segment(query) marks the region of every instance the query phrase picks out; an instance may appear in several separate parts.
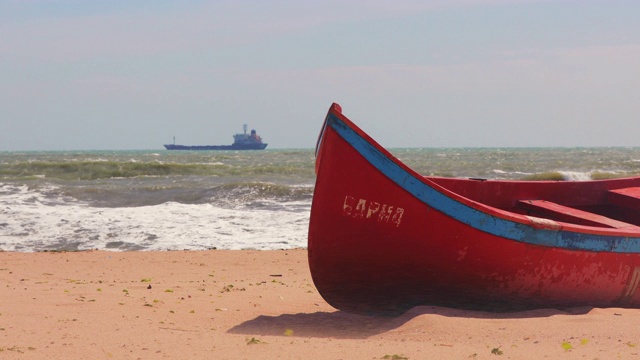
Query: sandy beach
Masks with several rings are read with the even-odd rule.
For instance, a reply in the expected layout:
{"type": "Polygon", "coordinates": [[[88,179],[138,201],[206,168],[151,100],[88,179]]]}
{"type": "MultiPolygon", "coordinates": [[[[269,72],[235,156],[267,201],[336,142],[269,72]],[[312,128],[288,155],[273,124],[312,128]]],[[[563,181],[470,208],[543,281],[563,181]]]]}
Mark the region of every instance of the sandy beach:
{"type": "Polygon", "coordinates": [[[396,359],[640,359],[640,310],[615,308],[544,309],[511,313],[493,313],[428,306],[417,307],[398,317],[367,317],[341,312],[328,305],[315,289],[308,270],[306,249],[279,251],[227,251],[107,252],[101,251],[26,253],[0,252],[0,277],[3,290],[0,300],[0,359],[396,359]]]}

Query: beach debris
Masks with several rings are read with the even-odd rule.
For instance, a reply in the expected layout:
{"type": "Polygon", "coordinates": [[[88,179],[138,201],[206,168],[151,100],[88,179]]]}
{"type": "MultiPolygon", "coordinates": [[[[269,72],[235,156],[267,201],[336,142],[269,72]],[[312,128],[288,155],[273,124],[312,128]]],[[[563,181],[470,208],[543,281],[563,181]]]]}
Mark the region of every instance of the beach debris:
{"type": "Polygon", "coordinates": [[[265,344],[267,343],[263,341],[255,338],[256,337],[252,337],[252,338],[247,340],[247,345],[261,344],[265,344]]]}
{"type": "Polygon", "coordinates": [[[280,274],[271,274],[268,276],[275,277],[281,277],[284,275],[280,274]]]}
{"type": "Polygon", "coordinates": [[[285,329],[284,334],[286,336],[293,336],[294,332],[292,329],[285,329]]]}
{"type": "Polygon", "coordinates": [[[221,293],[229,292],[234,291],[246,291],[246,288],[235,288],[233,284],[229,284],[229,285],[224,286],[220,292],[221,293]]]}
{"type": "Polygon", "coordinates": [[[565,351],[569,351],[574,348],[573,347],[571,344],[571,343],[564,341],[566,342],[562,342],[562,347],[565,351]]]}
{"type": "Polygon", "coordinates": [[[405,356],[401,355],[393,354],[395,355],[387,355],[389,354],[385,355],[380,359],[391,360],[408,360],[409,358],[405,356]]]}
{"type": "MultiPolygon", "coordinates": [[[[15,346],[9,347],[0,347],[0,352],[6,351],[10,351],[15,352],[20,354],[24,354],[25,353],[25,348],[24,347],[20,347],[13,345],[15,346]]],[[[30,346],[26,348],[26,350],[32,351],[37,349],[36,348],[31,346],[30,346]]]]}
{"type": "Polygon", "coordinates": [[[490,352],[494,355],[503,355],[503,351],[501,350],[500,349],[501,346],[494,348],[490,352]]]}

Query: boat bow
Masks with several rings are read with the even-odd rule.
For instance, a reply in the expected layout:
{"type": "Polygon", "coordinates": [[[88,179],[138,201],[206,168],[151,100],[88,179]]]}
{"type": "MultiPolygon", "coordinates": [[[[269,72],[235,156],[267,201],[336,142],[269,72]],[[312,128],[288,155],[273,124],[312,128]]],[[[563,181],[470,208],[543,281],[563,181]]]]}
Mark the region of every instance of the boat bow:
{"type": "Polygon", "coordinates": [[[401,162],[343,115],[340,105],[333,104],[326,117],[316,147],[316,183],[309,227],[309,262],[314,282],[327,301],[338,308],[359,312],[393,311],[422,303],[475,305],[504,304],[524,306],[594,304],[639,304],[633,279],[640,266],[640,227],[623,221],[597,222],[596,216],[582,224],[555,220],[518,207],[529,196],[561,200],[560,194],[591,192],[640,186],[638,178],[579,184],[563,184],[556,182],[507,182],[423,177],[401,162]],[[507,192],[514,195],[483,202],[473,198],[474,193],[507,192]],[[609,290],[595,294],[588,282],[609,290]],[[558,273],[557,279],[549,278],[558,273]]]}

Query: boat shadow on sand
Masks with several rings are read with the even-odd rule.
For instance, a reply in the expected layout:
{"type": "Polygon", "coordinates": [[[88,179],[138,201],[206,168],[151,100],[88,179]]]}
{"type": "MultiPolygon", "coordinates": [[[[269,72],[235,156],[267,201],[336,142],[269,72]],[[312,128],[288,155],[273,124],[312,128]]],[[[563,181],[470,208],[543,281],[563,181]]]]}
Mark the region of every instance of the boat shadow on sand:
{"type": "Polygon", "coordinates": [[[234,334],[277,336],[311,337],[322,338],[363,339],[384,333],[400,327],[415,318],[421,316],[438,316],[481,319],[518,319],[550,317],[556,315],[583,315],[588,313],[594,308],[588,307],[569,308],[564,310],[552,309],[540,309],[512,312],[498,312],[466,310],[433,306],[417,306],[398,316],[369,316],[353,314],[341,311],[291,314],[284,314],[276,316],[261,315],[231,328],[226,332],[234,334]]]}

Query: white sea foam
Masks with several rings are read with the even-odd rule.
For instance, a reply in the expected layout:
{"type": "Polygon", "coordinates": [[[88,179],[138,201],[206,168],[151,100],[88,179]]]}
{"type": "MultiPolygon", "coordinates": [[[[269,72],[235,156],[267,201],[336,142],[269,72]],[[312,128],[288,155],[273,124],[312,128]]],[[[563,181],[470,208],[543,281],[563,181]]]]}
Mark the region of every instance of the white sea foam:
{"type": "Polygon", "coordinates": [[[585,172],[565,171],[559,171],[559,172],[563,177],[565,180],[570,181],[587,181],[592,179],[591,176],[591,172],[585,172]]]}
{"type": "Polygon", "coordinates": [[[224,209],[208,204],[191,205],[169,202],[153,206],[106,208],[92,207],[80,202],[54,194],[54,189],[31,190],[24,186],[0,185],[0,249],[7,251],[80,250],[94,249],[122,251],[131,250],[154,250],[251,249],[267,250],[306,247],[310,203],[292,202],[290,208],[285,205],[277,209],[224,209]]]}

